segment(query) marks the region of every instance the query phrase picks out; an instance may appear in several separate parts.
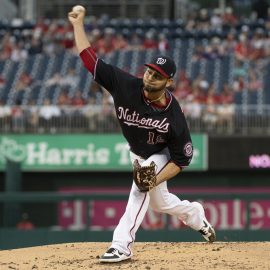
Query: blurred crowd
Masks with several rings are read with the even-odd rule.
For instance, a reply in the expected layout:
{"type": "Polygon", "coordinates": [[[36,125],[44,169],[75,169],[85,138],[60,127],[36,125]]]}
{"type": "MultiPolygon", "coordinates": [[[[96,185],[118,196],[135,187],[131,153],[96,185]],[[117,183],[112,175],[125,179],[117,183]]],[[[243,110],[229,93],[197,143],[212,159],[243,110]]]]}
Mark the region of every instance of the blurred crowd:
{"type": "MultiPolygon", "coordinates": [[[[178,21],[172,22],[164,20],[160,29],[153,27],[144,28],[143,21],[137,20],[135,23],[127,19],[122,21],[110,19],[106,16],[99,18],[92,16],[87,18],[86,26],[89,39],[95,51],[102,58],[121,50],[155,50],[161,53],[170,53],[171,40],[178,37],[189,38],[192,34],[196,38],[207,39],[207,42],[203,42],[195,47],[191,62],[222,58],[232,54],[235,62],[232,68],[233,80],[230,85],[224,83],[219,90],[214,83],[210,83],[201,74],[191,80],[186,70],[182,69],[176,74],[174,87],[172,90],[175,96],[181,104],[188,118],[193,119],[203,119],[206,123],[215,124],[221,122],[230,123],[235,111],[235,93],[248,89],[248,91],[263,91],[263,70],[269,61],[270,55],[270,7],[262,9],[255,6],[253,12],[248,20],[235,15],[232,8],[228,7],[224,10],[216,9],[212,10],[202,9],[189,15],[186,22],[178,21]],[[171,24],[175,24],[172,32],[171,24]]],[[[79,88],[80,74],[76,74],[76,69],[70,69],[66,75],[56,72],[45,83],[46,87],[55,86],[59,87],[60,92],[56,100],[45,98],[41,107],[36,105],[36,100],[30,99],[26,107],[21,106],[20,93],[39,83],[27,73],[22,73],[14,87],[17,98],[16,106],[8,106],[5,100],[0,100],[0,125],[10,125],[11,120],[16,122],[19,129],[26,125],[25,118],[30,126],[40,125],[44,127],[53,119],[70,114],[64,108],[71,106],[76,119],[78,113],[87,119],[96,115],[99,122],[103,123],[105,116],[110,115],[114,123],[115,117],[111,108],[112,102],[111,96],[93,81],[90,86],[87,95],[79,88]],[[101,105],[105,113],[100,114],[100,109],[96,106],[101,105]],[[74,90],[68,91],[66,85],[74,90]]],[[[9,59],[15,62],[23,61],[32,55],[43,54],[51,56],[56,55],[64,49],[73,54],[77,54],[74,44],[73,32],[68,20],[57,20],[39,19],[32,28],[10,30],[6,29],[0,31],[0,62],[9,59]]],[[[5,85],[7,79],[0,74],[0,93],[5,85]]],[[[136,75],[143,76],[143,66],[138,68],[136,75]]],[[[158,22],[153,20],[147,23],[154,25],[158,22]]]]}
{"type": "MultiPolygon", "coordinates": [[[[234,51],[238,59],[242,60],[247,58],[252,60],[269,55],[270,9],[268,8],[254,13],[248,18],[241,18],[235,15],[232,7],[228,7],[223,11],[217,8],[212,10],[201,9],[188,15],[187,21],[177,20],[173,22],[169,20],[165,20],[161,23],[157,20],[153,19],[149,21],[123,19],[125,20],[110,19],[105,15],[98,18],[92,16],[88,17],[86,25],[89,39],[96,52],[101,56],[118,50],[143,49],[157,49],[164,52],[170,49],[168,38],[171,38],[172,34],[169,27],[173,26],[177,33],[184,31],[191,34],[195,31],[199,33],[210,33],[215,30],[216,35],[222,36],[223,41],[216,37],[213,39],[210,46],[206,48],[197,48],[198,57],[211,57],[211,55],[222,55],[227,53],[227,51],[234,51]],[[163,26],[160,33],[159,26],[163,26]]],[[[0,31],[1,41],[0,60],[10,59],[17,61],[27,58],[27,56],[40,53],[53,54],[53,55],[62,49],[74,49],[74,40],[72,28],[68,20],[58,19],[53,20],[47,19],[40,19],[33,25],[24,29],[19,28],[23,23],[20,19],[16,19],[11,28],[18,30],[10,32],[8,28],[0,31]]]]}

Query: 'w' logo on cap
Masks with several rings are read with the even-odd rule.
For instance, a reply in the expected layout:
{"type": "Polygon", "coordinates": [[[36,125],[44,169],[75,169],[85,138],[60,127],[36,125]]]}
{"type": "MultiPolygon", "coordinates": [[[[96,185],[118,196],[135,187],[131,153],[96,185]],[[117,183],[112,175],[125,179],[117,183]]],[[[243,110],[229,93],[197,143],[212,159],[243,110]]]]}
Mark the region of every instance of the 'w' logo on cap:
{"type": "Polygon", "coordinates": [[[156,62],[157,64],[162,65],[166,63],[166,59],[162,58],[158,58],[156,62]]]}

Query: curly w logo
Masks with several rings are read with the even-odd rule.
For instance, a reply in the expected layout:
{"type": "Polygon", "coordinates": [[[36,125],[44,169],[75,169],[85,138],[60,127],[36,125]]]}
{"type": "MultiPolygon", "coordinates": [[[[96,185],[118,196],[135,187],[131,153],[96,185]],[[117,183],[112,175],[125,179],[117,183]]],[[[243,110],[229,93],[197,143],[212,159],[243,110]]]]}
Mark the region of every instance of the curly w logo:
{"type": "Polygon", "coordinates": [[[156,63],[160,65],[162,65],[166,63],[166,59],[162,58],[158,58],[156,63]]]}

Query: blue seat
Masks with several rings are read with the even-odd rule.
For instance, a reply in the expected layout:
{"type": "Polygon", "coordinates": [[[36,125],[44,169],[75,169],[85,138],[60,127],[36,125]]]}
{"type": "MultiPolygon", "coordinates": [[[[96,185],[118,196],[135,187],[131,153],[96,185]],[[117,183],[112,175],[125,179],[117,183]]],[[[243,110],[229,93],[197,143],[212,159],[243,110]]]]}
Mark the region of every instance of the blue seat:
{"type": "Polygon", "coordinates": [[[25,68],[24,67],[24,72],[26,72],[28,74],[30,74],[33,68],[35,60],[36,60],[37,56],[35,55],[31,55],[27,58],[25,68]]]}
{"type": "Polygon", "coordinates": [[[37,103],[39,96],[41,88],[41,86],[39,85],[37,85],[33,87],[29,97],[29,99],[35,101],[33,102],[37,103]]]}
{"type": "MultiPolygon", "coordinates": [[[[15,76],[17,72],[19,67],[19,63],[10,61],[10,67],[8,73],[7,73],[5,78],[6,82],[4,87],[1,92],[0,90],[1,95],[1,99],[2,99],[7,102],[8,102],[10,106],[13,101],[12,99],[8,99],[12,85],[14,85],[16,84],[16,80],[15,82],[14,79],[18,80],[19,79],[15,76]]],[[[6,60],[9,61],[11,60],[6,60]]]]}
{"type": "Polygon", "coordinates": [[[180,53],[180,65],[181,63],[180,68],[182,69],[186,69],[187,65],[188,56],[187,53],[188,49],[190,45],[190,43],[188,39],[183,39],[181,44],[180,53]]]}
{"type": "Polygon", "coordinates": [[[269,63],[266,68],[266,71],[264,77],[264,100],[265,98],[264,102],[267,104],[270,104],[270,63],[269,63]]]}
{"type": "Polygon", "coordinates": [[[251,105],[258,105],[258,92],[248,92],[248,104],[251,105]]]}
{"type": "Polygon", "coordinates": [[[237,92],[235,93],[234,94],[234,100],[236,105],[240,105],[243,104],[242,95],[242,93],[241,92],[237,92]]]}
{"type": "Polygon", "coordinates": [[[191,73],[190,75],[191,79],[195,79],[199,74],[200,68],[200,63],[199,61],[197,62],[192,62],[191,67],[191,73]]]}
{"type": "Polygon", "coordinates": [[[57,87],[58,86],[54,85],[52,86],[51,86],[46,89],[46,93],[44,98],[48,98],[51,102],[52,104],[53,98],[57,87]]]}
{"type": "Polygon", "coordinates": [[[79,83],[78,88],[81,89],[85,88],[85,83],[87,80],[87,76],[91,76],[87,70],[88,69],[86,69],[82,67],[80,70],[80,79],[79,83]]]}
{"type": "Polygon", "coordinates": [[[205,72],[204,76],[207,82],[208,80],[209,84],[212,84],[214,79],[213,76],[215,69],[214,61],[212,60],[207,60],[206,63],[205,72]]]}
{"type": "Polygon", "coordinates": [[[66,52],[62,51],[61,52],[54,56],[54,62],[53,67],[51,71],[52,75],[53,74],[57,72],[60,73],[63,62],[64,61],[65,53],[66,52]]]}
{"type": "Polygon", "coordinates": [[[38,70],[37,69],[36,74],[35,79],[41,81],[45,78],[44,77],[49,61],[50,58],[48,56],[44,55],[42,55],[41,58],[40,65],[39,63],[38,70]]]}
{"type": "Polygon", "coordinates": [[[1,60],[0,63],[0,75],[2,73],[5,63],[5,61],[1,60]]]}

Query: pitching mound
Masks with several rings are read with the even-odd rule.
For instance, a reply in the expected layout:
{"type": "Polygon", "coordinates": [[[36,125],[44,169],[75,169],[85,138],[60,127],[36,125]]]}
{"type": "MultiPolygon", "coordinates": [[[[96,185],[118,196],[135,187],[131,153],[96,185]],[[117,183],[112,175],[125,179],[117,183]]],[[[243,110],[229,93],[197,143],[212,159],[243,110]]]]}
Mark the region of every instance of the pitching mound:
{"type": "Polygon", "coordinates": [[[127,261],[114,264],[99,263],[98,258],[107,248],[110,243],[87,243],[61,244],[19,249],[0,251],[0,270],[27,270],[36,269],[61,270],[94,269],[153,269],[161,270],[170,269],[175,270],[180,269],[189,270],[232,269],[257,269],[259,270],[270,269],[270,242],[233,242],[229,243],[223,242],[217,242],[213,244],[203,243],[166,243],[157,242],[153,243],[135,243],[133,248],[134,254],[133,258],[127,261]]]}

